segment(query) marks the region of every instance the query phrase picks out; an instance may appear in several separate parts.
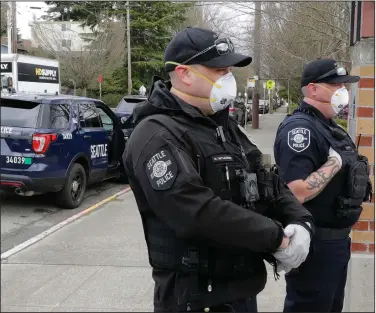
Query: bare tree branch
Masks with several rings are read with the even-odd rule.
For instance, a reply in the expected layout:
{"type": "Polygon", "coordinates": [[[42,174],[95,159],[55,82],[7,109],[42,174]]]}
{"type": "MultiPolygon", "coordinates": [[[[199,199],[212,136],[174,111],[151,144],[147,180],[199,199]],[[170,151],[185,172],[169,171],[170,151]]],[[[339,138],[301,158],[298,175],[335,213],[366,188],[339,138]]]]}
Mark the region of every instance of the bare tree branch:
{"type": "Polygon", "coordinates": [[[124,59],[125,51],[125,46],[124,42],[125,34],[125,29],[123,21],[116,21],[104,20],[100,18],[98,24],[93,33],[85,33],[75,34],[72,32],[61,32],[55,28],[54,23],[38,22],[34,22],[33,33],[37,44],[41,50],[59,60],[62,74],[62,81],[72,78],[76,81],[78,87],[85,89],[92,84],[98,74],[110,71],[121,65],[124,59]],[[77,37],[82,39],[77,41],[77,37]],[[65,35],[71,33],[70,36],[65,35]]]}

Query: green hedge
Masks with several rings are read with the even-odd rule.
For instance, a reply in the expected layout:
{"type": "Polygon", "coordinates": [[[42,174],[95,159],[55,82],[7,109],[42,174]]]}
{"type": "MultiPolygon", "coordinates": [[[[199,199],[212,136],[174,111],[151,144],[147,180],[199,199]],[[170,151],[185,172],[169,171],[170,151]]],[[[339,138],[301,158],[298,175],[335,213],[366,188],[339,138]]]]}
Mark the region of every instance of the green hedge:
{"type": "MultiPolygon", "coordinates": [[[[122,97],[126,95],[127,94],[113,93],[109,93],[107,94],[102,94],[102,98],[101,100],[110,107],[116,107],[119,103],[122,97]]],[[[99,91],[95,90],[87,89],[86,92],[86,96],[92,98],[99,99],[99,91]]],[[[84,96],[84,90],[80,89],[76,89],[76,95],[79,96],[84,96]]]]}
{"type": "Polygon", "coordinates": [[[122,94],[110,94],[112,93],[108,94],[102,95],[102,99],[101,100],[110,107],[114,108],[115,107],[117,106],[124,95],[122,94]]]}
{"type": "Polygon", "coordinates": [[[348,124],[347,120],[341,119],[335,119],[335,122],[339,125],[343,127],[347,132],[348,129],[348,124]]]}
{"type": "Polygon", "coordinates": [[[292,103],[288,105],[288,113],[291,114],[294,110],[298,108],[300,106],[296,103],[292,103]]]}

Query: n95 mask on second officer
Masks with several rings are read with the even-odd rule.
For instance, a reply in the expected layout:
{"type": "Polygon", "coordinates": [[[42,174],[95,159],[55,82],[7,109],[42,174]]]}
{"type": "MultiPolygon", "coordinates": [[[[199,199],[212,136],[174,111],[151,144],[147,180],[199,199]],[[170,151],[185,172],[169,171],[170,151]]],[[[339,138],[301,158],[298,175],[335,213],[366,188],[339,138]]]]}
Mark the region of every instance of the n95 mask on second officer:
{"type": "Polygon", "coordinates": [[[334,113],[337,114],[341,111],[341,109],[349,103],[349,95],[348,90],[344,87],[342,87],[334,92],[331,99],[331,103],[334,113]]]}
{"type": "MultiPolygon", "coordinates": [[[[348,90],[344,87],[342,87],[333,92],[333,93],[330,104],[331,104],[333,111],[336,115],[341,111],[341,109],[349,103],[349,95],[348,90]]],[[[320,84],[316,84],[319,86],[330,91],[333,91],[320,84]]]]}

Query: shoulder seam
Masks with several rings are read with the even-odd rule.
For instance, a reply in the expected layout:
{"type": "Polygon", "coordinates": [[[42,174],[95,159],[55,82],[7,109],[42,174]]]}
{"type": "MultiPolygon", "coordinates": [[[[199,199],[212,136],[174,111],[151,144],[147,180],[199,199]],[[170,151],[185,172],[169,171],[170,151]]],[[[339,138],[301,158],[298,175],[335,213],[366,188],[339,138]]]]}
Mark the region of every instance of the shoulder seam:
{"type": "Polygon", "coordinates": [[[141,155],[148,144],[154,137],[162,132],[166,131],[166,129],[160,129],[160,130],[153,134],[149,139],[144,145],[144,146],[141,150],[136,163],[135,165],[135,169],[136,168],[138,164],[140,157],[139,159],[140,155],[141,155]]]}
{"type": "MultiPolygon", "coordinates": [[[[137,167],[138,165],[139,160],[139,156],[141,155],[148,144],[153,138],[163,132],[169,132],[169,130],[162,125],[161,126],[162,128],[152,135],[144,145],[144,146],[141,150],[136,163],[134,166],[137,167]]],[[[181,133],[184,135],[188,132],[187,128],[186,130],[181,133]]],[[[176,147],[176,146],[174,143],[173,145],[176,147]]]]}

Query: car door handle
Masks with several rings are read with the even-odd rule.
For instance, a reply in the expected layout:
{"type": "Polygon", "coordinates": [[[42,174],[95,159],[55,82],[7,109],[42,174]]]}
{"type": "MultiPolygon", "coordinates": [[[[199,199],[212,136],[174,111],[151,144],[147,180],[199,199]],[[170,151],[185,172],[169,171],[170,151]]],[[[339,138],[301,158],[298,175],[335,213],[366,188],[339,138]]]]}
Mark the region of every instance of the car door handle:
{"type": "Polygon", "coordinates": [[[91,136],[89,135],[84,135],[84,139],[89,140],[91,139],[91,136]]]}

